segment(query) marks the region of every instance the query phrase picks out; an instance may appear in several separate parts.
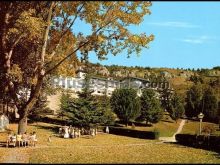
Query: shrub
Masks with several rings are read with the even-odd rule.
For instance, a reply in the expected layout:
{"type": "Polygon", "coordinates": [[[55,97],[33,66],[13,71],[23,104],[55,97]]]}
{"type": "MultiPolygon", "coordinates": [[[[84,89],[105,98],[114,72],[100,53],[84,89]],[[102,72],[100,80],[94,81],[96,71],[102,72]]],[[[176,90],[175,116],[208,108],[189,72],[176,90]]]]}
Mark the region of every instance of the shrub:
{"type": "Polygon", "coordinates": [[[196,140],[196,135],[188,134],[176,134],[175,137],[176,141],[181,144],[184,145],[189,146],[193,146],[195,144],[196,140]]]}
{"type": "Polygon", "coordinates": [[[210,125],[205,125],[202,130],[202,133],[209,134],[209,135],[215,132],[215,128],[214,125],[212,125],[208,124],[210,125]]]}
{"type": "Polygon", "coordinates": [[[109,133],[112,134],[125,136],[137,138],[146,139],[158,139],[159,133],[158,131],[144,131],[138,130],[122,127],[116,127],[110,126],[109,129],[109,133]]]}
{"type": "Polygon", "coordinates": [[[208,135],[203,135],[181,134],[177,134],[175,137],[178,143],[184,145],[192,147],[197,147],[205,149],[213,150],[218,151],[220,151],[220,136],[213,135],[207,136],[208,135]]]}

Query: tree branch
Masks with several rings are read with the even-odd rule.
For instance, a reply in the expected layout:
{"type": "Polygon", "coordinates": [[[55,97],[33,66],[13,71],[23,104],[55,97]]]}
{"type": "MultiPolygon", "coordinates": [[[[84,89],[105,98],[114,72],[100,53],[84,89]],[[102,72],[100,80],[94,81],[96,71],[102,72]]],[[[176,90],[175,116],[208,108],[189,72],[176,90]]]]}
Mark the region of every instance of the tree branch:
{"type": "MultiPolygon", "coordinates": [[[[55,47],[55,48],[51,54],[50,57],[53,58],[53,57],[57,51],[57,50],[60,45],[60,43],[62,39],[64,36],[72,26],[73,25],[75,21],[78,16],[79,13],[85,4],[85,1],[82,6],[80,8],[75,15],[75,16],[72,22],[68,28],[62,33],[58,42],[56,46],[55,47]]],[[[49,62],[44,65],[47,65],[49,63],[51,62],[49,62]]]]}
{"type": "MultiPolygon", "coordinates": [[[[45,74],[45,75],[50,73],[59,66],[67,59],[74,54],[81,48],[85,46],[87,43],[88,45],[90,41],[91,43],[91,39],[85,42],[72,52],[65,57],[59,62],[51,68],[46,71],[45,74]]],[[[117,17],[114,18],[104,25],[102,26],[93,33],[93,34],[97,34],[100,30],[109,25],[109,24],[119,18],[117,17]]],[[[108,13],[112,7],[114,7],[113,5],[109,7],[107,11],[108,13]]],[[[106,12],[104,20],[106,18],[107,14],[106,12]]]]}

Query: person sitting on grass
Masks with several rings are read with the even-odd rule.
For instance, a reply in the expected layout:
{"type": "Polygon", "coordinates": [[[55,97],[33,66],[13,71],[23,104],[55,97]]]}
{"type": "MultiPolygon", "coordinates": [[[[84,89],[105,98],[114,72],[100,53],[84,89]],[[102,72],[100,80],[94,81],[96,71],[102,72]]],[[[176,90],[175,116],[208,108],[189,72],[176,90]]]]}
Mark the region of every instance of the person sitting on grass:
{"type": "Polygon", "coordinates": [[[23,146],[26,147],[29,145],[29,136],[26,131],[22,136],[22,138],[23,146]]]}
{"type": "Polygon", "coordinates": [[[12,132],[8,132],[8,135],[6,141],[6,147],[8,147],[12,139],[12,132]]]}
{"type": "Polygon", "coordinates": [[[18,134],[16,137],[17,142],[18,146],[18,147],[22,146],[22,135],[18,134]]]}

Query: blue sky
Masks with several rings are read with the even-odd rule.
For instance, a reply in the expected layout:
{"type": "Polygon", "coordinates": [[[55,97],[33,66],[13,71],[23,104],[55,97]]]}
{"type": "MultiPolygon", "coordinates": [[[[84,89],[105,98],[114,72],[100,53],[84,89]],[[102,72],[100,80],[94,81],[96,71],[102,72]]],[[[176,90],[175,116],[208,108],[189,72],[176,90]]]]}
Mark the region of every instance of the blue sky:
{"type": "MultiPolygon", "coordinates": [[[[130,27],[130,30],[137,33],[146,32],[146,34],[155,34],[155,40],[149,44],[150,49],[143,49],[139,56],[132,54],[131,58],[127,58],[126,51],[116,56],[110,54],[107,56],[109,60],[99,61],[95,54],[91,53],[89,58],[91,62],[96,63],[98,62],[104,65],[109,65],[116,64],[114,65],[133,66],[153,67],[182,68],[211,68],[215,66],[220,66],[220,2],[171,2],[173,1],[167,2],[159,1],[161,2],[152,2],[153,4],[150,8],[152,14],[144,17],[144,21],[138,26],[134,26],[130,27]]],[[[85,25],[84,27],[77,29],[86,32],[85,25]]]]}

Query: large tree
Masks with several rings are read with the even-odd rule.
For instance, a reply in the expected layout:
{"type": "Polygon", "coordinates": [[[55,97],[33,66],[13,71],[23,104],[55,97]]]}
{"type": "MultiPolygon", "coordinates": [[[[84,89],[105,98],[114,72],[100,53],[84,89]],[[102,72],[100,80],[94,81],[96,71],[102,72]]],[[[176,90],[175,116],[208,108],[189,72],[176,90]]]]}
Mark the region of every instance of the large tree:
{"type": "Polygon", "coordinates": [[[215,94],[213,89],[211,87],[207,87],[204,92],[203,98],[202,101],[204,114],[206,119],[208,119],[212,121],[217,121],[218,119],[218,100],[216,94],[215,94]]]}
{"type": "Polygon", "coordinates": [[[156,123],[161,119],[163,115],[163,111],[161,107],[160,102],[158,98],[156,98],[156,94],[154,90],[150,89],[144,89],[142,93],[142,95],[140,99],[141,101],[141,113],[140,120],[141,118],[144,122],[145,120],[147,125],[149,123],[147,122],[156,123]]]}
{"type": "Polygon", "coordinates": [[[177,122],[177,119],[182,118],[185,113],[185,111],[183,101],[180,96],[176,93],[175,92],[171,99],[171,108],[169,113],[170,113],[171,118],[177,122]]]}
{"type": "Polygon", "coordinates": [[[138,96],[137,97],[137,92],[135,89],[129,88],[120,88],[122,89],[117,89],[113,92],[111,97],[110,100],[112,110],[116,113],[119,119],[123,121],[126,125],[127,127],[129,122],[136,119],[140,114],[140,100],[138,96]]]}
{"type": "Polygon", "coordinates": [[[18,110],[20,117],[18,132],[23,133],[26,129],[26,123],[29,112],[36,102],[41,92],[42,86],[44,79],[47,75],[58,74],[74,74],[74,71],[79,63],[76,57],[76,52],[87,53],[94,50],[99,59],[103,59],[109,53],[116,55],[126,49],[129,57],[134,52],[139,53],[143,47],[148,47],[148,43],[153,40],[154,36],[152,35],[147,36],[145,33],[139,34],[134,34],[129,31],[128,27],[131,25],[137,25],[141,23],[145,15],[150,14],[149,8],[151,4],[150,2],[114,1],[110,2],[98,1],[94,2],[78,1],[70,2],[72,1],[52,1],[48,2],[44,1],[34,2],[10,2],[0,1],[0,19],[1,23],[0,34],[0,72],[1,92],[10,96],[14,101],[18,110]],[[18,92],[26,88],[30,90],[30,97],[24,101],[18,100],[18,92]],[[90,33],[83,33],[78,26],[79,21],[83,22],[91,26],[90,33]],[[77,28],[79,32],[73,32],[77,28]]]}
{"type": "Polygon", "coordinates": [[[203,89],[204,90],[202,85],[198,83],[198,84],[192,86],[187,92],[186,103],[185,114],[189,117],[197,117],[198,114],[203,111],[204,107],[204,105],[202,101],[204,91],[203,93],[203,89]]]}
{"type": "Polygon", "coordinates": [[[96,126],[102,124],[107,124],[111,123],[114,118],[113,114],[109,112],[109,109],[105,108],[104,108],[99,99],[92,95],[93,90],[90,89],[90,76],[87,74],[85,78],[84,85],[84,87],[81,92],[78,92],[78,98],[73,98],[68,94],[63,94],[61,98],[61,109],[64,115],[70,118],[70,119],[74,125],[77,125],[82,127],[86,127],[88,128],[92,126],[96,126]]]}

